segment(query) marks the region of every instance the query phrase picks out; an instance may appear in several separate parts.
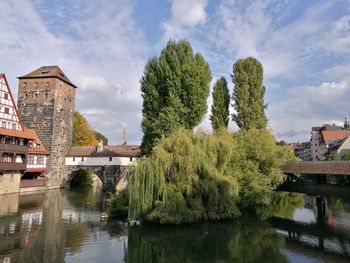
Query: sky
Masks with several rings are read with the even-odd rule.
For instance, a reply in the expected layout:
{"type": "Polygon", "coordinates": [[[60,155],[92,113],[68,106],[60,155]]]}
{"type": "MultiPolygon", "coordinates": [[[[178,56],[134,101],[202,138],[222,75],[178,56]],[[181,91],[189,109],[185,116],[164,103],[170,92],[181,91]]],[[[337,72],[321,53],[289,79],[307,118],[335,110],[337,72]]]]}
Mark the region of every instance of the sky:
{"type": "MultiPolygon", "coordinates": [[[[264,69],[265,99],[268,104],[266,114],[269,120],[268,127],[278,139],[292,142],[309,140],[311,127],[329,123],[343,124],[345,115],[350,113],[350,0],[263,0],[98,0],[0,0],[2,19],[0,26],[0,72],[6,73],[13,95],[17,95],[18,77],[26,74],[43,65],[58,65],[78,88],[76,92],[76,110],[83,114],[94,129],[106,135],[112,144],[122,144],[122,130],[126,128],[127,142],[131,144],[141,143],[142,135],[140,125],[142,118],[142,100],[139,83],[145,64],[149,58],[158,55],[169,39],[188,39],[195,52],[201,53],[209,64],[212,72],[212,84],[223,75],[228,81],[231,94],[233,87],[231,79],[232,65],[237,59],[252,56],[262,62],[264,69]]],[[[211,131],[209,117],[212,100],[211,95],[208,99],[208,112],[198,127],[211,131]]],[[[235,124],[231,122],[229,128],[237,131],[235,124]]]]}

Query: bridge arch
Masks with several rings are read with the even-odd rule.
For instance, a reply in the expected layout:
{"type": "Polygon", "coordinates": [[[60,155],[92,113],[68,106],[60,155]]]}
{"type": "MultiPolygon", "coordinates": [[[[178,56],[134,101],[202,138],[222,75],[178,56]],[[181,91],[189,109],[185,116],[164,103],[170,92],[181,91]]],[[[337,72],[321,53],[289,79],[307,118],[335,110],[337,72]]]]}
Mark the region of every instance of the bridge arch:
{"type": "Polygon", "coordinates": [[[100,165],[102,166],[88,166],[78,165],[76,166],[69,166],[68,168],[66,186],[69,186],[74,176],[74,174],[81,170],[87,170],[93,173],[101,180],[103,187],[103,188],[114,189],[115,189],[117,185],[121,178],[125,176],[126,174],[127,167],[125,166],[120,166],[116,165],[106,166],[100,165]]]}

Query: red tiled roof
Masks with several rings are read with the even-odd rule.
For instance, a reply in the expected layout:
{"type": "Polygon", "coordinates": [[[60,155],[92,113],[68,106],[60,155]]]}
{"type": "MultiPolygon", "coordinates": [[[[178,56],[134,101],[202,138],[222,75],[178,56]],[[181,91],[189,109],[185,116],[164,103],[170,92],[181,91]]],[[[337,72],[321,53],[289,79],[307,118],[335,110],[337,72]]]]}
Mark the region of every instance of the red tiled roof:
{"type": "Polygon", "coordinates": [[[0,128],[0,135],[10,136],[15,137],[29,139],[35,139],[35,137],[33,133],[27,129],[24,129],[24,131],[14,130],[2,128],[0,128]]]}
{"type": "Polygon", "coordinates": [[[102,151],[100,152],[96,152],[96,146],[72,146],[69,150],[66,156],[75,157],[137,157],[139,154],[139,146],[137,145],[115,145],[111,146],[104,146],[102,151]]]}
{"type": "Polygon", "coordinates": [[[328,143],[334,142],[339,139],[341,139],[350,135],[350,130],[342,130],[338,131],[321,131],[325,144],[330,144],[328,143]]]}
{"type": "Polygon", "coordinates": [[[39,148],[29,148],[29,153],[39,154],[43,154],[47,155],[48,153],[46,149],[40,140],[37,134],[34,129],[25,129],[29,135],[30,133],[33,139],[30,141],[32,141],[37,145],[39,145],[39,148]]]}

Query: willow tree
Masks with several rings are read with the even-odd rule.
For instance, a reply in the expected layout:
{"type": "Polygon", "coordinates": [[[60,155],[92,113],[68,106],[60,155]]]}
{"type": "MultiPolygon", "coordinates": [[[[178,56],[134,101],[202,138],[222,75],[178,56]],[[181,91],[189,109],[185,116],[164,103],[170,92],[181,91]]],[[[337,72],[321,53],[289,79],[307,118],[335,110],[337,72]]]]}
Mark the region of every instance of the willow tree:
{"type": "Polygon", "coordinates": [[[211,108],[211,113],[210,117],[211,123],[213,130],[217,130],[221,128],[228,128],[229,116],[230,97],[226,79],[223,77],[219,78],[214,85],[212,96],[213,98],[213,104],[211,108]]]}
{"type": "Polygon", "coordinates": [[[233,95],[232,95],[234,102],[233,106],[237,113],[232,114],[232,120],[235,121],[239,128],[245,129],[249,129],[253,128],[260,129],[266,128],[267,120],[265,113],[267,106],[264,101],[265,88],[263,84],[263,66],[257,59],[250,57],[238,60],[234,63],[233,68],[232,80],[234,85],[233,95]]]}
{"type": "Polygon", "coordinates": [[[209,95],[209,87],[211,79],[211,73],[208,65],[200,53],[194,53],[189,42],[182,40],[178,42],[170,40],[167,45],[161,52],[160,56],[151,58],[146,64],[142,78],[140,82],[143,101],[143,112],[142,129],[144,134],[141,146],[141,150],[142,154],[149,154],[157,140],[168,135],[173,131],[181,127],[188,129],[192,129],[200,123],[207,110],[207,98],[209,95]]]}
{"type": "Polygon", "coordinates": [[[136,166],[129,170],[129,188],[130,192],[129,205],[129,216],[131,220],[146,220],[161,223],[170,223],[175,224],[202,220],[232,218],[236,217],[246,210],[254,210],[270,203],[273,190],[284,180],[284,176],[278,167],[288,159],[293,159],[293,154],[289,147],[278,146],[271,133],[263,129],[256,129],[244,130],[239,133],[231,133],[224,129],[212,134],[208,134],[201,131],[194,133],[188,130],[179,129],[166,138],[161,139],[154,148],[152,154],[145,158],[138,161],[136,166]]]}

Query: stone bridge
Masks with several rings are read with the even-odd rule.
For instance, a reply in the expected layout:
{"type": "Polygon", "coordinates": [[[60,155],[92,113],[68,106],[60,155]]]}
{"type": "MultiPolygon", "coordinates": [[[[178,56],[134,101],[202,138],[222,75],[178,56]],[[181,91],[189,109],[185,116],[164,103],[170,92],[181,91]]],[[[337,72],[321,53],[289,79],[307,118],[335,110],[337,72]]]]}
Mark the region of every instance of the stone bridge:
{"type": "Polygon", "coordinates": [[[66,178],[66,186],[70,186],[69,185],[76,172],[80,170],[89,170],[98,176],[102,182],[104,188],[125,188],[126,184],[126,175],[128,166],[134,163],[139,153],[139,146],[135,145],[130,145],[122,144],[124,145],[103,146],[100,142],[98,146],[75,146],[71,147],[65,158],[65,162],[67,174],[66,178]]]}
{"type": "Polygon", "coordinates": [[[295,174],[312,175],[350,175],[350,161],[292,161],[288,162],[281,166],[281,170],[286,174],[292,174],[297,175],[295,174]]]}

